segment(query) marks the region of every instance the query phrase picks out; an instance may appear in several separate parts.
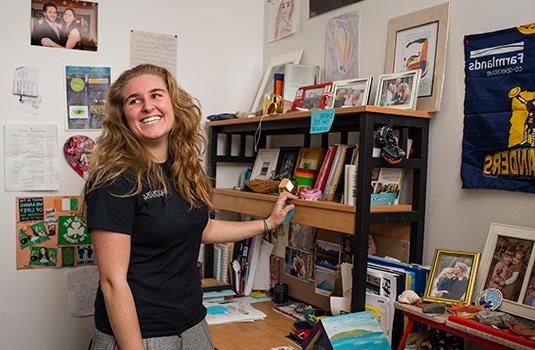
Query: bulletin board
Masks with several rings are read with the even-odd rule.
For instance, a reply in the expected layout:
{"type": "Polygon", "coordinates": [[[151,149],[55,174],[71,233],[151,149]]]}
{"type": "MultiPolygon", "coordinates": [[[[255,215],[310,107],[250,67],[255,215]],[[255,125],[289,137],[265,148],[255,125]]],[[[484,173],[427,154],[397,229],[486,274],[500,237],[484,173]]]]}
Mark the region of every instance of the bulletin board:
{"type": "Polygon", "coordinates": [[[84,222],[80,217],[80,211],[82,207],[81,196],[44,196],[40,197],[16,197],[16,263],[17,269],[52,268],[73,267],[93,264],[94,254],[91,237],[84,222]]]}

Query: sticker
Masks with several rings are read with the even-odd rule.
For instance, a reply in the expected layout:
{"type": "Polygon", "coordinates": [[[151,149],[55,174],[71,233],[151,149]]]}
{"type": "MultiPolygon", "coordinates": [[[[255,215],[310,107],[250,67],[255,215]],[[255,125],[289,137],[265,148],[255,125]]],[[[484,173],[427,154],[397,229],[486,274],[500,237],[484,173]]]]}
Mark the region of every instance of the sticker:
{"type": "Polygon", "coordinates": [[[53,224],[48,224],[46,225],[47,229],[47,232],[48,236],[55,236],[57,231],[57,224],[55,223],[51,223],[53,224]]]}
{"type": "Polygon", "coordinates": [[[28,221],[43,220],[43,197],[36,197],[34,198],[19,198],[18,205],[19,209],[19,222],[28,221]]]}
{"type": "Polygon", "coordinates": [[[33,247],[31,249],[30,261],[30,265],[35,266],[57,266],[57,248],[33,247]]]}
{"type": "Polygon", "coordinates": [[[93,257],[94,253],[93,246],[91,245],[79,245],[77,249],[77,264],[80,265],[86,265],[93,264],[93,257]]]}
{"type": "Polygon", "coordinates": [[[74,135],[76,136],[69,137],[66,141],[63,148],[65,158],[67,162],[75,172],[83,178],[87,180],[89,165],[89,156],[96,142],[91,138],[87,136],[81,135],[74,135]]]}
{"type": "Polygon", "coordinates": [[[59,218],[58,241],[58,245],[69,245],[90,244],[92,243],[90,234],[88,232],[85,225],[78,216],[60,216],[59,218]]]}
{"type": "Polygon", "coordinates": [[[80,105],[70,105],[69,108],[69,118],[72,119],[88,119],[89,117],[89,110],[88,106],[80,105]]]}
{"type": "Polygon", "coordinates": [[[62,267],[74,267],[75,263],[75,247],[69,246],[65,247],[61,247],[62,258],[62,267]]]}

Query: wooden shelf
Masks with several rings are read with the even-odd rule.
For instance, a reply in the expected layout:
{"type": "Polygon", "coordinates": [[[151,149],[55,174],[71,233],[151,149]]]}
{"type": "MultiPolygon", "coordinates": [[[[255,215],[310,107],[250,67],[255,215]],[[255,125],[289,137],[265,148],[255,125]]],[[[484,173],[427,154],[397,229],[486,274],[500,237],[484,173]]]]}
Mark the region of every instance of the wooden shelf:
{"type": "MultiPolygon", "coordinates": [[[[351,234],[355,233],[355,218],[356,210],[354,206],[343,205],[338,203],[325,201],[310,201],[297,199],[291,202],[296,205],[296,210],[291,222],[303,224],[328,230],[351,234]]],[[[278,196],[254,193],[231,189],[214,189],[214,196],[213,201],[217,210],[236,212],[251,215],[263,217],[268,216],[271,212],[273,205],[278,196]]],[[[371,206],[371,213],[387,213],[410,212],[413,207],[409,204],[397,205],[371,206]]]]}
{"type": "MultiPolygon", "coordinates": [[[[342,108],[338,108],[335,110],[337,116],[345,116],[354,117],[356,113],[370,112],[374,113],[409,117],[431,119],[431,114],[427,111],[407,110],[385,107],[366,105],[367,106],[362,106],[342,108]]],[[[211,121],[206,123],[207,126],[222,126],[243,124],[256,123],[262,119],[262,122],[269,122],[289,120],[304,119],[310,118],[310,111],[305,111],[301,112],[293,112],[274,115],[260,116],[251,118],[231,119],[215,121],[211,121]]]]}

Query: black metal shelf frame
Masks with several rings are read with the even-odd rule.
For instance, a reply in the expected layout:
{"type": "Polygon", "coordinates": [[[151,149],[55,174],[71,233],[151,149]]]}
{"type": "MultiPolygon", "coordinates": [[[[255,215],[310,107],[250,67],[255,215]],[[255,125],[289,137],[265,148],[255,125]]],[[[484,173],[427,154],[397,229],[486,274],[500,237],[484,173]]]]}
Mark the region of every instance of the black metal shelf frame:
{"type": "MultiPolygon", "coordinates": [[[[424,231],[428,148],[429,119],[364,111],[336,117],[329,133],[340,133],[340,143],[347,143],[349,132],[359,131],[359,151],[355,224],[355,234],[353,238],[353,247],[354,263],[353,268],[352,311],[363,311],[365,306],[367,266],[368,233],[370,225],[376,223],[410,223],[410,263],[422,263],[424,231]],[[394,167],[412,170],[412,211],[400,213],[370,213],[370,186],[372,169],[378,167],[394,167]],[[391,165],[381,159],[372,157],[374,131],[384,125],[391,125],[398,135],[400,148],[407,149],[407,141],[410,137],[413,141],[414,155],[409,159],[405,159],[397,165],[391,165]]],[[[258,122],[227,125],[210,125],[209,130],[209,154],[208,173],[215,181],[217,162],[254,163],[254,156],[246,156],[246,137],[254,135],[258,127],[258,122]],[[217,137],[221,134],[225,135],[225,155],[217,155],[217,137]],[[231,155],[232,135],[240,137],[239,155],[231,155]]],[[[310,147],[310,117],[301,119],[277,121],[273,120],[262,122],[259,148],[265,148],[267,136],[304,134],[303,147],[310,147]]],[[[213,273],[213,247],[208,245],[205,250],[205,276],[211,277],[213,273]]],[[[328,133],[321,135],[321,147],[328,148],[328,133]]]]}

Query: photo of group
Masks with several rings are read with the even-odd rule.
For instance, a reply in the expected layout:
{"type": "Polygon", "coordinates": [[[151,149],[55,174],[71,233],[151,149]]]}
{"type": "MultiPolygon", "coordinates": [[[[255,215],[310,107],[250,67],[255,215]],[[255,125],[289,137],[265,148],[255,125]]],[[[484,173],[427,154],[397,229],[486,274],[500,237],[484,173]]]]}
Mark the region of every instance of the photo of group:
{"type": "Polygon", "coordinates": [[[479,259],[479,253],[461,252],[436,249],[432,267],[424,296],[424,300],[429,301],[442,301],[451,304],[463,300],[466,302],[470,302],[475,280],[479,259]]]}
{"type": "Polygon", "coordinates": [[[379,79],[376,96],[375,105],[379,106],[403,109],[415,109],[419,84],[420,70],[407,71],[409,72],[381,75],[379,79]]]}
{"type": "Polygon", "coordinates": [[[368,101],[372,78],[367,78],[363,79],[353,79],[333,82],[335,86],[334,91],[334,97],[331,108],[335,108],[359,106],[366,105],[368,101]]]}
{"type": "Polygon", "coordinates": [[[98,43],[97,25],[98,3],[91,2],[66,0],[56,3],[52,1],[32,0],[30,28],[31,36],[31,45],[55,48],[61,48],[91,51],[97,51],[98,43]]]}
{"type": "Polygon", "coordinates": [[[535,259],[535,229],[492,223],[482,257],[480,272],[478,279],[478,286],[479,292],[492,288],[500,290],[504,298],[499,310],[534,320],[535,320],[535,271],[534,267],[535,259]]]}
{"type": "Polygon", "coordinates": [[[509,237],[500,236],[497,242],[489,272],[484,288],[495,288],[501,291],[504,299],[517,301],[519,297],[521,288],[526,272],[528,266],[529,256],[533,248],[533,241],[526,240],[509,237]]]}

